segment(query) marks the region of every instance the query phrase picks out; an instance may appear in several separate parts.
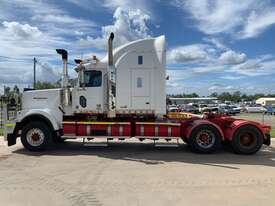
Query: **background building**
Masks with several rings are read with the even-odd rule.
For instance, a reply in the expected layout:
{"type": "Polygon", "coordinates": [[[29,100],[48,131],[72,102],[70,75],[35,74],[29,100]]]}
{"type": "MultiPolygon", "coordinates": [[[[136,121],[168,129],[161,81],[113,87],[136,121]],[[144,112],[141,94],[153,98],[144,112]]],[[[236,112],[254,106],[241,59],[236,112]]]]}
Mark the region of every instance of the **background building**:
{"type": "MultiPolygon", "coordinates": [[[[192,103],[203,104],[210,104],[217,103],[218,99],[215,97],[203,97],[187,98],[176,98],[170,97],[172,98],[169,98],[172,104],[176,104],[176,105],[192,103]]],[[[274,100],[275,102],[275,97],[274,100]]]]}
{"type": "Polygon", "coordinates": [[[262,97],[264,98],[260,98],[255,101],[257,102],[255,103],[260,104],[264,106],[269,105],[275,105],[275,98],[273,97],[274,98],[270,97],[262,97]]]}

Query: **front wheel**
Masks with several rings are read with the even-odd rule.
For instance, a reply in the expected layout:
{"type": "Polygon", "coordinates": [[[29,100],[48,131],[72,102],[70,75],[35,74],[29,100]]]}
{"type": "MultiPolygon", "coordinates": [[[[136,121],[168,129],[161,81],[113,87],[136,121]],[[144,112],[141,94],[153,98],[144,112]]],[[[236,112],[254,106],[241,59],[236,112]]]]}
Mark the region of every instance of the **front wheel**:
{"type": "Polygon", "coordinates": [[[24,147],[29,150],[32,151],[40,151],[44,150],[49,146],[52,141],[52,134],[50,129],[45,123],[41,122],[32,122],[23,127],[21,137],[21,141],[24,147]]]}
{"type": "Polygon", "coordinates": [[[206,124],[207,125],[203,125],[199,126],[193,130],[190,137],[188,142],[190,146],[192,151],[200,153],[210,153],[215,151],[220,147],[221,143],[221,136],[219,132],[214,126],[206,124]]]}
{"type": "Polygon", "coordinates": [[[261,147],[263,143],[264,139],[263,134],[261,133],[259,129],[252,125],[246,125],[241,127],[235,132],[235,133],[231,142],[232,147],[234,151],[235,152],[239,154],[253,154],[257,152],[261,147]]]}

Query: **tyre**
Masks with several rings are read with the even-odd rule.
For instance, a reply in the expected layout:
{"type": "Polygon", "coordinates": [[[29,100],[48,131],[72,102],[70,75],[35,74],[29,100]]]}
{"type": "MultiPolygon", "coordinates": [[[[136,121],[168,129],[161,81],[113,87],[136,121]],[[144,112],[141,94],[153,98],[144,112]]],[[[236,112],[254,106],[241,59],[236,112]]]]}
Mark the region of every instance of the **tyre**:
{"type": "Polygon", "coordinates": [[[252,125],[246,125],[241,127],[240,127],[235,133],[231,142],[232,147],[235,153],[242,154],[253,154],[257,152],[261,147],[263,143],[264,139],[263,135],[259,129],[252,125]]]}
{"type": "Polygon", "coordinates": [[[194,129],[191,133],[191,135],[189,139],[189,147],[190,145],[192,151],[200,153],[210,153],[215,151],[220,148],[221,144],[221,135],[219,132],[214,126],[210,125],[201,125],[194,129]]]}
{"type": "Polygon", "coordinates": [[[45,123],[41,122],[32,122],[23,127],[21,137],[21,141],[23,145],[27,150],[32,151],[41,151],[46,149],[52,142],[52,133],[50,129],[45,123]]]}

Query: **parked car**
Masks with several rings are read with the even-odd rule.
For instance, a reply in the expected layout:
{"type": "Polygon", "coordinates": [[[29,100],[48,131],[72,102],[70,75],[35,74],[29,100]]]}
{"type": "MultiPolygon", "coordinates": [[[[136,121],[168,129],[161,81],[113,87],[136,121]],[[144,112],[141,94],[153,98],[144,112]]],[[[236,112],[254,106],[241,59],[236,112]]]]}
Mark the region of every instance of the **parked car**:
{"type": "Polygon", "coordinates": [[[189,104],[184,104],[186,105],[181,105],[180,108],[181,111],[189,112],[194,114],[198,114],[199,112],[199,108],[198,108],[194,106],[189,104]]]}
{"type": "Polygon", "coordinates": [[[199,113],[203,113],[203,110],[209,106],[206,104],[199,104],[198,109],[199,109],[199,113]]]}
{"type": "Polygon", "coordinates": [[[261,105],[257,104],[255,105],[250,105],[245,107],[245,111],[249,113],[258,113],[265,112],[268,110],[261,105]]]}
{"type": "Polygon", "coordinates": [[[178,112],[179,110],[177,105],[169,105],[167,110],[169,111],[167,112],[178,112]]]}
{"type": "Polygon", "coordinates": [[[220,105],[219,108],[219,112],[220,114],[231,115],[235,115],[235,113],[232,107],[228,105],[220,105]]]}
{"type": "Polygon", "coordinates": [[[264,113],[268,114],[275,115],[275,106],[273,105],[268,105],[265,107],[267,111],[264,113]]]}
{"type": "Polygon", "coordinates": [[[207,112],[218,113],[219,111],[219,107],[211,105],[206,106],[208,107],[204,107],[201,109],[201,113],[207,112]]]}
{"type": "Polygon", "coordinates": [[[240,114],[241,110],[241,107],[235,106],[236,105],[232,105],[230,106],[233,111],[234,114],[240,114]]]}

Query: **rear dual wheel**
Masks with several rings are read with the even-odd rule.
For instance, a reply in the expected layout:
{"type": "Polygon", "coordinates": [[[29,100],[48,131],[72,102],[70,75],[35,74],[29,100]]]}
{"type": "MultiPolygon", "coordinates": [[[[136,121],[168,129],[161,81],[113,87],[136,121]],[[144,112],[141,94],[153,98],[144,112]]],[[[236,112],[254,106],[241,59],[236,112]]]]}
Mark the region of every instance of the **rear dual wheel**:
{"type": "Polygon", "coordinates": [[[221,135],[220,133],[214,126],[206,124],[207,125],[203,125],[199,126],[192,131],[190,137],[188,141],[189,146],[190,146],[192,151],[200,153],[210,153],[215,151],[220,148],[221,142],[221,135]]]}
{"type": "Polygon", "coordinates": [[[234,151],[235,152],[239,154],[253,154],[260,150],[261,147],[263,143],[264,139],[262,132],[259,129],[252,125],[247,125],[240,127],[235,133],[231,142],[232,147],[234,151]]]}

